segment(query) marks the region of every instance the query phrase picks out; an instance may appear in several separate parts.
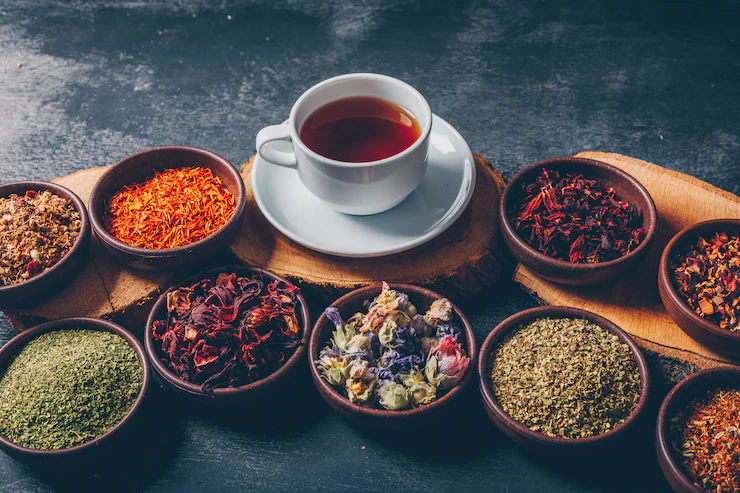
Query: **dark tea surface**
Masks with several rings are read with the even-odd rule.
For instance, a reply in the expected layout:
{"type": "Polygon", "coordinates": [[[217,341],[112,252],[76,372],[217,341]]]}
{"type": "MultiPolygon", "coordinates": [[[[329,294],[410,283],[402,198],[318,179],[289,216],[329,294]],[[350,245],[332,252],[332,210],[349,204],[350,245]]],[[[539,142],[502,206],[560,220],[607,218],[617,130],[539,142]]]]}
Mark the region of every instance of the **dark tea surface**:
{"type": "Polygon", "coordinates": [[[408,111],[396,104],[379,98],[369,97],[354,97],[338,100],[323,106],[310,115],[301,128],[299,137],[311,150],[325,157],[339,161],[355,163],[362,163],[384,159],[400,153],[409,147],[419,138],[421,132],[418,122],[408,111]]]}

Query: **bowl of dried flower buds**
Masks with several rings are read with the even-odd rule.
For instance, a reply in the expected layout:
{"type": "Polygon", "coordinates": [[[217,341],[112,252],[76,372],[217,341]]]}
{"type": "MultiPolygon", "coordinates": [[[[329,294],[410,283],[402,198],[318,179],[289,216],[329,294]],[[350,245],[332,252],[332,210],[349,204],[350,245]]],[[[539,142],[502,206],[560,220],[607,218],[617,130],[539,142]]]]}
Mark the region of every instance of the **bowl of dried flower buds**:
{"type": "Polygon", "coordinates": [[[614,443],[630,435],[645,412],[649,396],[650,380],[646,359],[632,339],[614,323],[591,312],[570,307],[544,306],[522,311],[506,319],[493,329],[482,346],[478,366],[481,393],[485,410],[495,425],[509,438],[530,449],[551,452],[555,450],[567,453],[583,453],[614,443]]]}
{"type": "Polygon", "coordinates": [[[636,270],[648,251],[656,230],[657,214],[652,198],[647,191],[634,177],[614,166],[594,160],[574,157],[561,157],[538,162],[523,169],[509,182],[502,196],[499,209],[502,235],[506,244],[518,261],[540,276],[553,282],[568,285],[593,285],[607,282],[621,275],[636,270]]]}
{"type": "Polygon", "coordinates": [[[37,303],[65,286],[80,268],[89,248],[91,231],[88,215],[83,203],[74,193],[62,186],[42,181],[22,181],[0,186],[0,242],[2,246],[0,253],[0,306],[4,308],[37,303]]]}
{"type": "Polygon", "coordinates": [[[740,369],[736,367],[720,367],[700,371],[684,379],[671,390],[664,400],[658,413],[655,440],[657,454],[662,472],[676,493],[740,492],[740,462],[737,457],[740,446],[740,369]]]}
{"type": "Polygon", "coordinates": [[[699,343],[719,353],[735,356],[740,355],[740,219],[720,219],[698,223],[679,232],[670,241],[663,252],[660,263],[658,281],[660,295],[666,310],[671,317],[684,332],[699,343]]]}
{"type": "Polygon", "coordinates": [[[449,411],[474,377],[477,354],[476,343],[472,327],[462,312],[446,298],[430,290],[407,284],[384,283],[353,290],[330,305],[316,322],[309,344],[311,375],[322,397],[341,415],[358,424],[375,428],[396,429],[421,425],[449,411]]]}
{"type": "Polygon", "coordinates": [[[278,390],[302,361],[308,341],[310,318],[306,303],[298,288],[283,278],[263,270],[242,265],[233,265],[209,270],[192,277],[165,291],[152,308],[147,322],[144,343],[153,368],[169,387],[177,393],[207,406],[220,406],[257,401],[278,390]]]}
{"type": "Polygon", "coordinates": [[[147,270],[171,270],[190,265],[226,248],[230,241],[234,239],[242,225],[246,210],[246,189],[238,170],[224,158],[210,151],[193,147],[179,146],[165,146],[145,150],[127,157],[110,167],[95,184],[89,199],[90,220],[95,234],[107,251],[131,267],[147,270]]]}

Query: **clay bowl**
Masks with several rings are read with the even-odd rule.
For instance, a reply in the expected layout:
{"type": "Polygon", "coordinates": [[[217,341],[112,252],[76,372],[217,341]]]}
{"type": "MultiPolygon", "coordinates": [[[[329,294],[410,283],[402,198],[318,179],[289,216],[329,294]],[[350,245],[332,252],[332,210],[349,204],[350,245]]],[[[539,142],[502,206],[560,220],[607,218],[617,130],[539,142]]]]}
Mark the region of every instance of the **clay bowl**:
{"type": "Polygon", "coordinates": [[[536,452],[579,453],[590,452],[594,450],[603,450],[604,446],[622,440],[629,435],[644,414],[648,401],[650,390],[650,378],[647,362],[636,344],[625,332],[612,322],[591,312],[575,308],[555,306],[543,306],[522,311],[506,319],[491,331],[482,346],[478,363],[479,385],[485,410],[495,425],[508,437],[521,446],[536,452]],[[549,436],[533,431],[511,418],[498,403],[489,384],[491,363],[490,354],[506,335],[535,320],[542,317],[561,318],[578,318],[585,319],[616,335],[629,346],[639,369],[642,385],[642,391],[636,408],[623,424],[606,433],[588,438],[570,439],[549,436]]]}
{"type": "Polygon", "coordinates": [[[254,383],[232,388],[217,388],[210,392],[203,392],[200,385],[190,383],[176,376],[162,361],[152,333],[152,328],[154,321],[165,319],[167,294],[183,286],[189,286],[207,277],[214,278],[224,272],[234,272],[243,277],[250,277],[256,274],[261,274],[266,284],[273,281],[290,282],[268,271],[243,265],[231,265],[208,270],[185,280],[170,288],[161,295],[151,310],[147,321],[144,338],[145,349],[154,369],[168,388],[181,397],[197,405],[204,407],[223,407],[260,401],[278,392],[291,381],[291,377],[304,357],[309,336],[310,316],[304,297],[299,293],[297,312],[302,331],[301,343],[285,364],[274,373],[254,383]]]}
{"type": "Polygon", "coordinates": [[[106,433],[95,439],[80,445],[64,449],[46,451],[28,448],[15,444],[0,433],[0,447],[9,454],[34,466],[56,468],[93,462],[103,450],[110,450],[111,446],[125,438],[128,431],[136,421],[148,391],[150,372],[148,361],[143,346],[133,335],[117,324],[105,320],[93,318],[65,318],[42,324],[18,334],[0,349],[0,367],[3,371],[21,349],[32,340],[45,333],[72,328],[78,328],[111,332],[125,339],[134,349],[141,364],[143,375],[142,386],[136,401],[127,415],[116,425],[106,433]]]}
{"type": "Polygon", "coordinates": [[[13,193],[21,195],[30,190],[47,190],[59,196],[70,200],[74,207],[80,215],[81,221],[80,234],[70,250],[60,261],[42,273],[18,284],[6,286],[0,286],[0,308],[14,308],[25,305],[33,304],[46,298],[59,291],[73,279],[80,269],[89,251],[91,230],[87,211],[82,201],[72,192],[66,188],[49,182],[41,181],[21,181],[7,184],[0,186],[0,197],[7,197],[13,193]]]}
{"type": "Polygon", "coordinates": [[[181,146],[169,146],[149,149],[127,157],[112,166],[96,183],[90,196],[89,205],[91,223],[96,235],[105,248],[123,262],[131,267],[148,270],[170,270],[193,264],[226,247],[235,237],[242,224],[246,210],[246,189],[237,169],[225,159],[215,153],[198,148],[181,146]],[[211,169],[214,175],[219,177],[226,188],[236,198],[236,207],[229,220],[215,233],[197,242],[178,248],[155,250],[132,247],[118,240],[108,233],[103,219],[107,200],[123,186],[143,180],[155,170],[159,171],[168,168],[191,167],[192,165],[211,169]]]}
{"type": "Polygon", "coordinates": [[[693,399],[701,397],[709,390],[727,386],[737,388],[740,384],[740,368],[734,367],[721,367],[700,371],[683,380],[670,391],[664,400],[658,413],[655,442],[657,454],[662,472],[675,492],[680,493],[703,493],[703,490],[696,486],[684,471],[683,467],[676,459],[673,449],[669,430],[671,419],[688,406],[693,399]]]}
{"type": "Polygon", "coordinates": [[[558,284],[579,286],[600,284],[614,279],[623,274],[636,270],[649,249],[656,229],[657,221],[657,213],[652,198],[644,187],[633,177],[620,169],[605,163],[588,159],[572,157],[561,157],[538,162],[525,168],[515,175],[505,189],[500,201],[499,212],[502,234],[506,244],[517,260],[542,277],[558,284]],[[557,171],[562,175],[573,173],[582,173],[586,178],[595,179],[616,190],[618,198],[635,204],[643,219],[642,227],[646,233],[645,239],[637,248],[620,258],[600,263],[588,263],[576,264],[551,258],[527,244],[516,231],[509,211],[523,200],[522,183],[532,183],[543,167],[557,171]]]}
{"type": "MultiPolygon", "coordinates": [[[[474,376],[477,354],[477,347],[474,332],[468,320],[458,307],[453,304],[454,322],[461,330],[465,337],[464,348],[470,360],[470,364],[465,374],[458,384],[441,397],[430,404],[422,407],[397,411],[366,408],[352,403],[324,379],[314,363],[318,359],[320,351],[325,347],[335,327],[323,312],[314,326],[309,345],[309,362],[312,378],[320,394],[332,408],[345,418],[358,425],[380,429],[401,429],[420,426],[446,414],[456,403],[474,376]]],[[[382,286],[378,284],[355,289],[330,305],[337,308],[345,320],[357,312],[364,310],[363,301],[374,298],[381,292],[382,286]]],[[[408,294],[411,302],[415,305],[420,313],[424,313],[434,301],[444,297],[436,292],[410,284],[391,284],[391,288],[408,294]]]]}
{"type": "Polygon", "coordinates": [[[677,290],[669,270],[669,265],[676,257],[677,253],[683,252],[701,236],[709,238],[716,232],[725,232],[731,235],[740,235],[740,219],[721,219],[698,223],[679,232],[671,239],[662,254],[659,268],[658,285],[661,298],[667,312],[680,328],[688,335],[701,344],[719,353],[732,356],[740,356],[740,332],[734,332],[724,329],[695,313],[684,300],[677,290]]]}

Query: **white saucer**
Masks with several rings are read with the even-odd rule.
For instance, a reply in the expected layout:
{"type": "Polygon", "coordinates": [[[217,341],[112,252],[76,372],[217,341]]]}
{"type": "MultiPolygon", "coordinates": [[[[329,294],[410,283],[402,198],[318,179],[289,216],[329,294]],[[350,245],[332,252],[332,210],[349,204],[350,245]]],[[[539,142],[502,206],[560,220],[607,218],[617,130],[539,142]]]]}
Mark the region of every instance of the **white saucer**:
{"type": "Polygon", "coordinates": [[[251,173],[252,188],[257,205],[271,224],[292,240],[311,249],[328,254],[347,257],[375,257],[401,252],[418,246],[441,234],[457,220],[468,205],[474,189],[476,173],[474,160],[470,149],[460,134],[442,118],[434,114],[432,128],[427,171],[420,185],[401,204],[386,212],[369,216],[352,216],[335,211],[308,191],[300,180],[295,169],[282,167],[263,161],[258,155],[254,161],[251,173]]]}

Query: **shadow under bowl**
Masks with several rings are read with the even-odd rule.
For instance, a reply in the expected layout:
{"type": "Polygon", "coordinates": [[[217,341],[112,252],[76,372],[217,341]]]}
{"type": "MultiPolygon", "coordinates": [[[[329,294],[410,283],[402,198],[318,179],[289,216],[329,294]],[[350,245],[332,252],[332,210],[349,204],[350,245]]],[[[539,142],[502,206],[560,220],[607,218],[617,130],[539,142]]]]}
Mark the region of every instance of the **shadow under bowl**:
{"type": "Polygon", "coordinates": [[[689,406],[693,399],[700,398],[708,391],[722,387],[740,389],[740,368],[734,367],[720,367],[700,371],[686,378],[676,385],[668,394],[662,404],[658,413],[655,441],[656,449],[660,466],[665,477],[675,492],[680,493],[703,493],[703,490],[696,486],[686,473],[683,467],[676,459],[672,444],[670,429],[671,419],[689,406]]]}
{"type": "Polygon", "coordinates": [[[9,454],[33,466],[39,467],[62,468],[77,466],[92,463],[104,448],[108,450],[125,436],[124,430],[128,430],[135,422],[148,392],[150,373],[148,361],[142,344],[129,332],[115,323],[101,319],[80,317],[61,319],[39,325],[20,333],[14,337],[0,349],[0,371],[4,371],[19,352],[31,341],[43,334],[60,330],[81,329],[109,332],[117,335],[124,339],[135,351],[143,372],[142,384],[137,398],[126,416],[107,432],[99,437],[80,445],[58,450],[42,450],[25,447],[14,443],[0,433],[0,447],[9,454]]]}
{"type": "Polygon", "coordinates": [[[650,375],[646,360],[639,348],[629,335],[612,322],[591,312],[574,308],[558,306],[543,306],[525,310],[506,319],[491,331],[482,346],[478,362],[478,371],[482,398],[485,410],[492,421],[505,435],[521,446],[536,452],[549,452],[582,453],[600,449],[628,437],[645,413],[650,392],[650,375]],[[544,317],[557,318],[575,318],[587,320],[615,335],[630,348],[638,369],[641,381],[641,393],[636,407],[624,422],[606,433],[585,438],[570,439],[558,437],[551,437],[532,430],[512,418],[499,404],[490,386],[491,354],[507,335],[517,330],[522,326],[544,317]]]}
{"type": "Polygon", "coordinates": [[[22,181],[6,184],[0,186],[0,197],[7,197],[12,194],[22,195],[29,191],[49,191],[60,197],[68,199],[79,214],[81,219],[81,226],[78,238],[64,257],[45,271],[18,284],[0,286],[0,308],[15,308],[35,304],[48,298],[69,284],[81,268],[90,247],[91,228],[87,211],[83,203],[78,196],[68,189],[53,183],[42,181],[22,181]]]}
{"type": "Polygon", "coordinates": [[[130,267],[147,270],[170,270],[194,264],[219,251],[224,250],[236,236],[243,222],[246,211],[246,189],[238,170],[224,158],[210,151],[193,147],[179,146],[168,146],[148,149],[127,157],[112,166],[98,181],[93,188],[89,202],[90,219],[96,235],[106,249],[130,267]],[[231,216],[221,228],[202,240],[177,248],[156,250],[133,247],[113,237],[106,229],[104,217],[109,199],[124,186],[144,180],[155,171],[184,167],[204,167],[210,169],[216,177],[220,178],[224,186],[235,198],[235,208],[231,216]]]}
{"type": "MultiPolygon", "coordinates": [[[[453,321],[461,330],[465,338],[465,350],[470,359],[469,367],[458,383],[442,397],[425,406],[411,409],[394,411],[363,407],[351,402],[324,379],[316,365],[320,352],[327,344],[335,327],[323,312],[314,326],[309,345],[309,362],[312,378],[320,394],[331,407],[346,419],[358,425],[379,429],[401,429],[414,427],[425,424],[446,414],[459,400],[474,375],[477,355],[477,346],[472,326],[457,306],[453,304],[453,321]]],[[[354,314],[363,311],[365,300],[372,299],[379,295],[383,285],[378,284],[355,289],[330,305],[336,307],[345,320],[354,314]]],[[[436,292],[410,284],[391,284],[391,289],[408,294],[411,303],[415,305],[419,313],[424,313],[434,301],[444,297],[436,292]]]]}
{"type": "Polygon", "coordinates": [[[310,324],[310,316],[307,304],[302,294],[297,293],[298,306],[296,310],[302,332],[300,344],[282,367],[268,376],[255,382],[237,387],[217,388],[210,392],[203,392],[200,385],[185,381],[174,374],[163,361],[153,335],[152,328],[155,321],[165,319],[167,295],[178,288],[191,285],[206,278],[215,279],[220,273],[235,273],[241,277],[262,276],[266,286],[271,281],[279,281],[290,284],[287,280],[268,271],[243,265],[231,265],[211,269],[191,277],[171,287],[162,294],[152,308],[147,321],[144,338],[146,352],[156,373],[160,376],[167,387],[179,396],[203,407],[224,407],[233,405],[263,401],[281,390],[291,381],[291,377],[298,367],[305,354],[309,336],[310,324]]]}
{"type": "Polygon", "coordinates": [[[650,194],[634,177],[614,166],[595,160],[573,157],[559,157],[538,162],[523,169],[513,177],[506,186],[499,205],[499,213],[502,235],[507,246],[518,261],[540,276],[555,283],[576,286],[602,284],[636,269],[647,253],[654,237],[657,225],[657,211],[650,194]],[[523,184],[533,183],[543,167],[558,172],[562,176],[573,173],[583,174],[585,178],[598,180],[606,186],[614,188],[618,199],[634,204],[642,217],[642,227],[647,235],[637,248],[623,256],[616,259],[598,263],[572,263],[550,257],[531,246],[520,236],[515,227],[513,215],[524,199],[523,184]]]}
{"type": "Polygon", "coordinates": [[[740,236],[740,219],[720,219],[702,222],[684,229],[676,234],[669,242],[663,252],[661,257],[658,276],[658,285],[661,299],[666,310],[675,323],[689,336],[701,344],[718,353],[735,357],[740,356],[740,333],[721,328],[717,325],[694,312],[678,292],[674,283],[670,270],[670,265],[673,261],[678,259],[678,254],[685,251],[696,242],[699,236],[709,238],[717,232],[724,232],[731,236],[740,236]]]}

